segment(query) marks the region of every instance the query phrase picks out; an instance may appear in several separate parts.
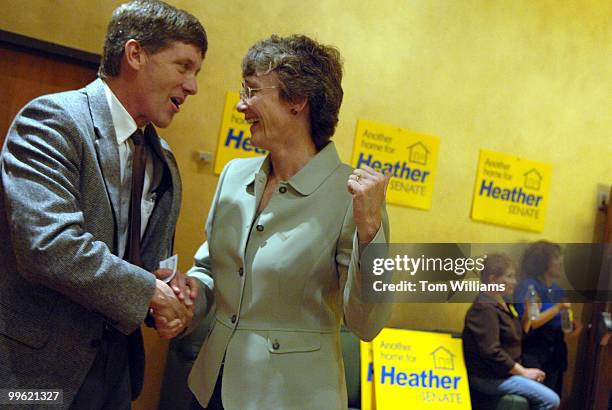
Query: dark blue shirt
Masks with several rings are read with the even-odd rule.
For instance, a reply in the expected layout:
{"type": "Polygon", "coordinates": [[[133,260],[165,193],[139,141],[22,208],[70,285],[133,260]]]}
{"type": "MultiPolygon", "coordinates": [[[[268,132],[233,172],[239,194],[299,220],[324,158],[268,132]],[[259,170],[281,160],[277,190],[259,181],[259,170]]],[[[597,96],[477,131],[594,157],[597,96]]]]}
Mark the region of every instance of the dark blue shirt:
{"type": "MultiPolygon", "coordinates": [[[[546,284],[535,278],[531,277],[527,277],[518,284],[514,292],[515,307],[521,318],[522,318],[525,311],[524,301],[526,300],[527,296],[528,286],[533,285],[542,303],[541,308],[541,313],[553,307],[557,303],[564,302],[565,293],[563,289],[557,284],[553,282],[551,286],[547,288],[546,284]]],[[[560,329],[561,327],[561,317],[559,313],[543,326],[560,329]]]]}

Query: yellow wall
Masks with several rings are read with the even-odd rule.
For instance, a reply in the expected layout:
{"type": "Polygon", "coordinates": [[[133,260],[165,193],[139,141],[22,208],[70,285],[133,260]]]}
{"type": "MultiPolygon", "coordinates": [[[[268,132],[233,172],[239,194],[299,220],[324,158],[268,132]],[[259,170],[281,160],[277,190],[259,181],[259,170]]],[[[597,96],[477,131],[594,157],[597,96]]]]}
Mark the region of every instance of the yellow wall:
{"type": "MultiPolygon", "coordinates": [[[[184,183],[183,207],[176,241],[183,269],[188,268],[191,256],[203,239],[203,225],[217,179],[212,173],[212,166],[199,163],[193,157],[195,148],[214,152],[225,91],[239,89],[241,57],[252,43],[272,33],[285,34],[300,32],[339,47],[345,59],[345,97],[335,141],[344,160],[349,161],[356,121],[365,118],[441,137],[440,157],[432,207],[428,212],[389,205],[393,242],[496,242],[529,241],[544,238],[560,242],[590,242],[594,228],[597,184],[610,184],[612,177],[612,148],[610,122],[612,115],[612,3],[607,0],[525,0],[512,2],[429,0],[414,1],[384,0],[303,2],[280,0],[260,2],[175,0],[170,3],[189,10],[204,22],[211,46],[200,79],[200,94],[189,101],[165,134],[178,156],[184,183]],[[554,169],[546,228],[541,235],[474,222],[470,218],[471,197],[480,147],[550,163],[554,169]]],[[[0,28],[99,53],[108,17],[119,1],[57,1],[29,0],[26,13],[22,1],[4,0],[0,28]]],[[[393,321],[396,326],[461,330],[465,306],[438,306],[398,305],[393,321]]]]}
{"type": "MultiPolygon", "coordinates": [[[[345,98],[335,139],[343,158],[349,161],[356,120],[362,117],[441,137],[441,155],[431,211],[389,206],[394,242],[478,241],[483,242],[530,241],[541,237],[560,242],[590,241],[593,229],[597,183],[609,184],[612,176],[610,125],[612,98],[612,4],[605,0],[491,2],[487,1],[363,1],[358,5],[345,1],[294,2],[281,0],[261,2],[184,0],[171,2],[189,10],[204,22],[211,46],[200,79],[200,93],[185,105],[166,135],[177,154],[183,176],[185,193],[177,240],[182,267],[186,269],[199,243],[203,240],[203,224],[216,182],[211,166],[198,163],[193,156],[195,148],[214,152],[225,91],[239,88],[241,57],[252,43],[272,33],[302,32],[339,47],[345,59],[345,98]],[[474,222],[469,217],[479,148],[487,148],[553,164],[553,180],[546,229],[541,235],[474,222]]],[[[122,2],[30,0],[28,13],[24,13],[21,1],[4,0],[0,28],[93,52],[100,52],[107,21],[113,8],[122,2]]],[[[406,306],[395,313],[397,323],[426,328],[432,324],[430,309],[427,315],[415,314],[415,307],[406,306]]],[[[439,327],[461,329],[461,316],[452,307],[438,308],[439,327]]]]}

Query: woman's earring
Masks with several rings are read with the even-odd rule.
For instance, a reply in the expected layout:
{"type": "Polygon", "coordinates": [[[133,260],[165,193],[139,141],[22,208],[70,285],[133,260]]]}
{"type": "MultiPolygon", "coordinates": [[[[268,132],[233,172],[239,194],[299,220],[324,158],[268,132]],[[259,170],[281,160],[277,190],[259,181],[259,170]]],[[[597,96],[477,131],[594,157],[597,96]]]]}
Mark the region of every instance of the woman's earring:
{"type": "Polygon", "coordinates": [[[292,113],[290,114],[296,115],[298,114],[298,110],[296,108],[292,108],[290,112],[292,113]]]}

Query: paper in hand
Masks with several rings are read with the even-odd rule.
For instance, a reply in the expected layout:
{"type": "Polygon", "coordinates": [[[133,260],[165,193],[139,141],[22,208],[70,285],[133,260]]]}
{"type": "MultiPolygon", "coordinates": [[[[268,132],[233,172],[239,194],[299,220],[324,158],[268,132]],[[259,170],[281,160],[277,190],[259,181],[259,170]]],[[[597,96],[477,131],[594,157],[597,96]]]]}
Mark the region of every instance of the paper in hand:
{"type": "Polygon", "coordinates": [[[159,268],[162,269],[168,269],[172,270],[172,274],[163,280],[165,283],[169,283],[174,277],[176,275],[178,263],[178,255],[176,254],[166,259],[159,262],[159,268]]]}

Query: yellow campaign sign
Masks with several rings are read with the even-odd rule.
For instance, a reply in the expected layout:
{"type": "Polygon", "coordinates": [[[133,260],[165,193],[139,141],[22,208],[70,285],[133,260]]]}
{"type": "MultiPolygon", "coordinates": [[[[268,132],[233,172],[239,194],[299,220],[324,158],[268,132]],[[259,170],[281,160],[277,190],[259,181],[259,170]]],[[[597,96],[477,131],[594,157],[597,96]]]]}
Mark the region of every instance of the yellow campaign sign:
{"type": "Polygon", "coordinates": [[[472,212],[472,218],[476,220],[530,231],[541,232],[544,228],[552,170],[551,165],[506,154],[481,149],[479,163],[473,197],[472,212]]]}
{"type": "Polygon", "coordinates": [[[361,410],[376,410],[375,396],[373,376],[373,364],[372,343],[368,342],[360,341],[360,356],[361,402],[361,410]]]}
{"type": "Polygon", "coordinates": [[[236,106],[240,98],[238,92],[227,92],[226,97],[221,127],[219,134],[214,166],[214,173],[219,175],[226,164],[231,160],[235,158],[248,158],[267,154],[266,150],[255,147],[251,145],[250,125],[244,120],[244,116],[236,110],[236,106]]]}
{"type": "Polygon", "coordinates": [[[357,168],[364,164],[382,172],[388,172],[392,174],[387,193],[387,203],[406,206],[422,209],[430,209],[440,142],[439,138],[422,134],[407,130],[366,120],[358,120],[354,143],[352,159],[352,165],[357,168]]]}
{"type": "Polygon", "coordinates": [[[461,339],[452,338],[449,334],[393,329],[386,328],[371,342],[373,365],[373,373],[370,377],[374,382],[376,410],[404,409],[408,407],[423,410],[453,409],[458,410],[471,409],[467,372],[464,363],[461,339]]]}

